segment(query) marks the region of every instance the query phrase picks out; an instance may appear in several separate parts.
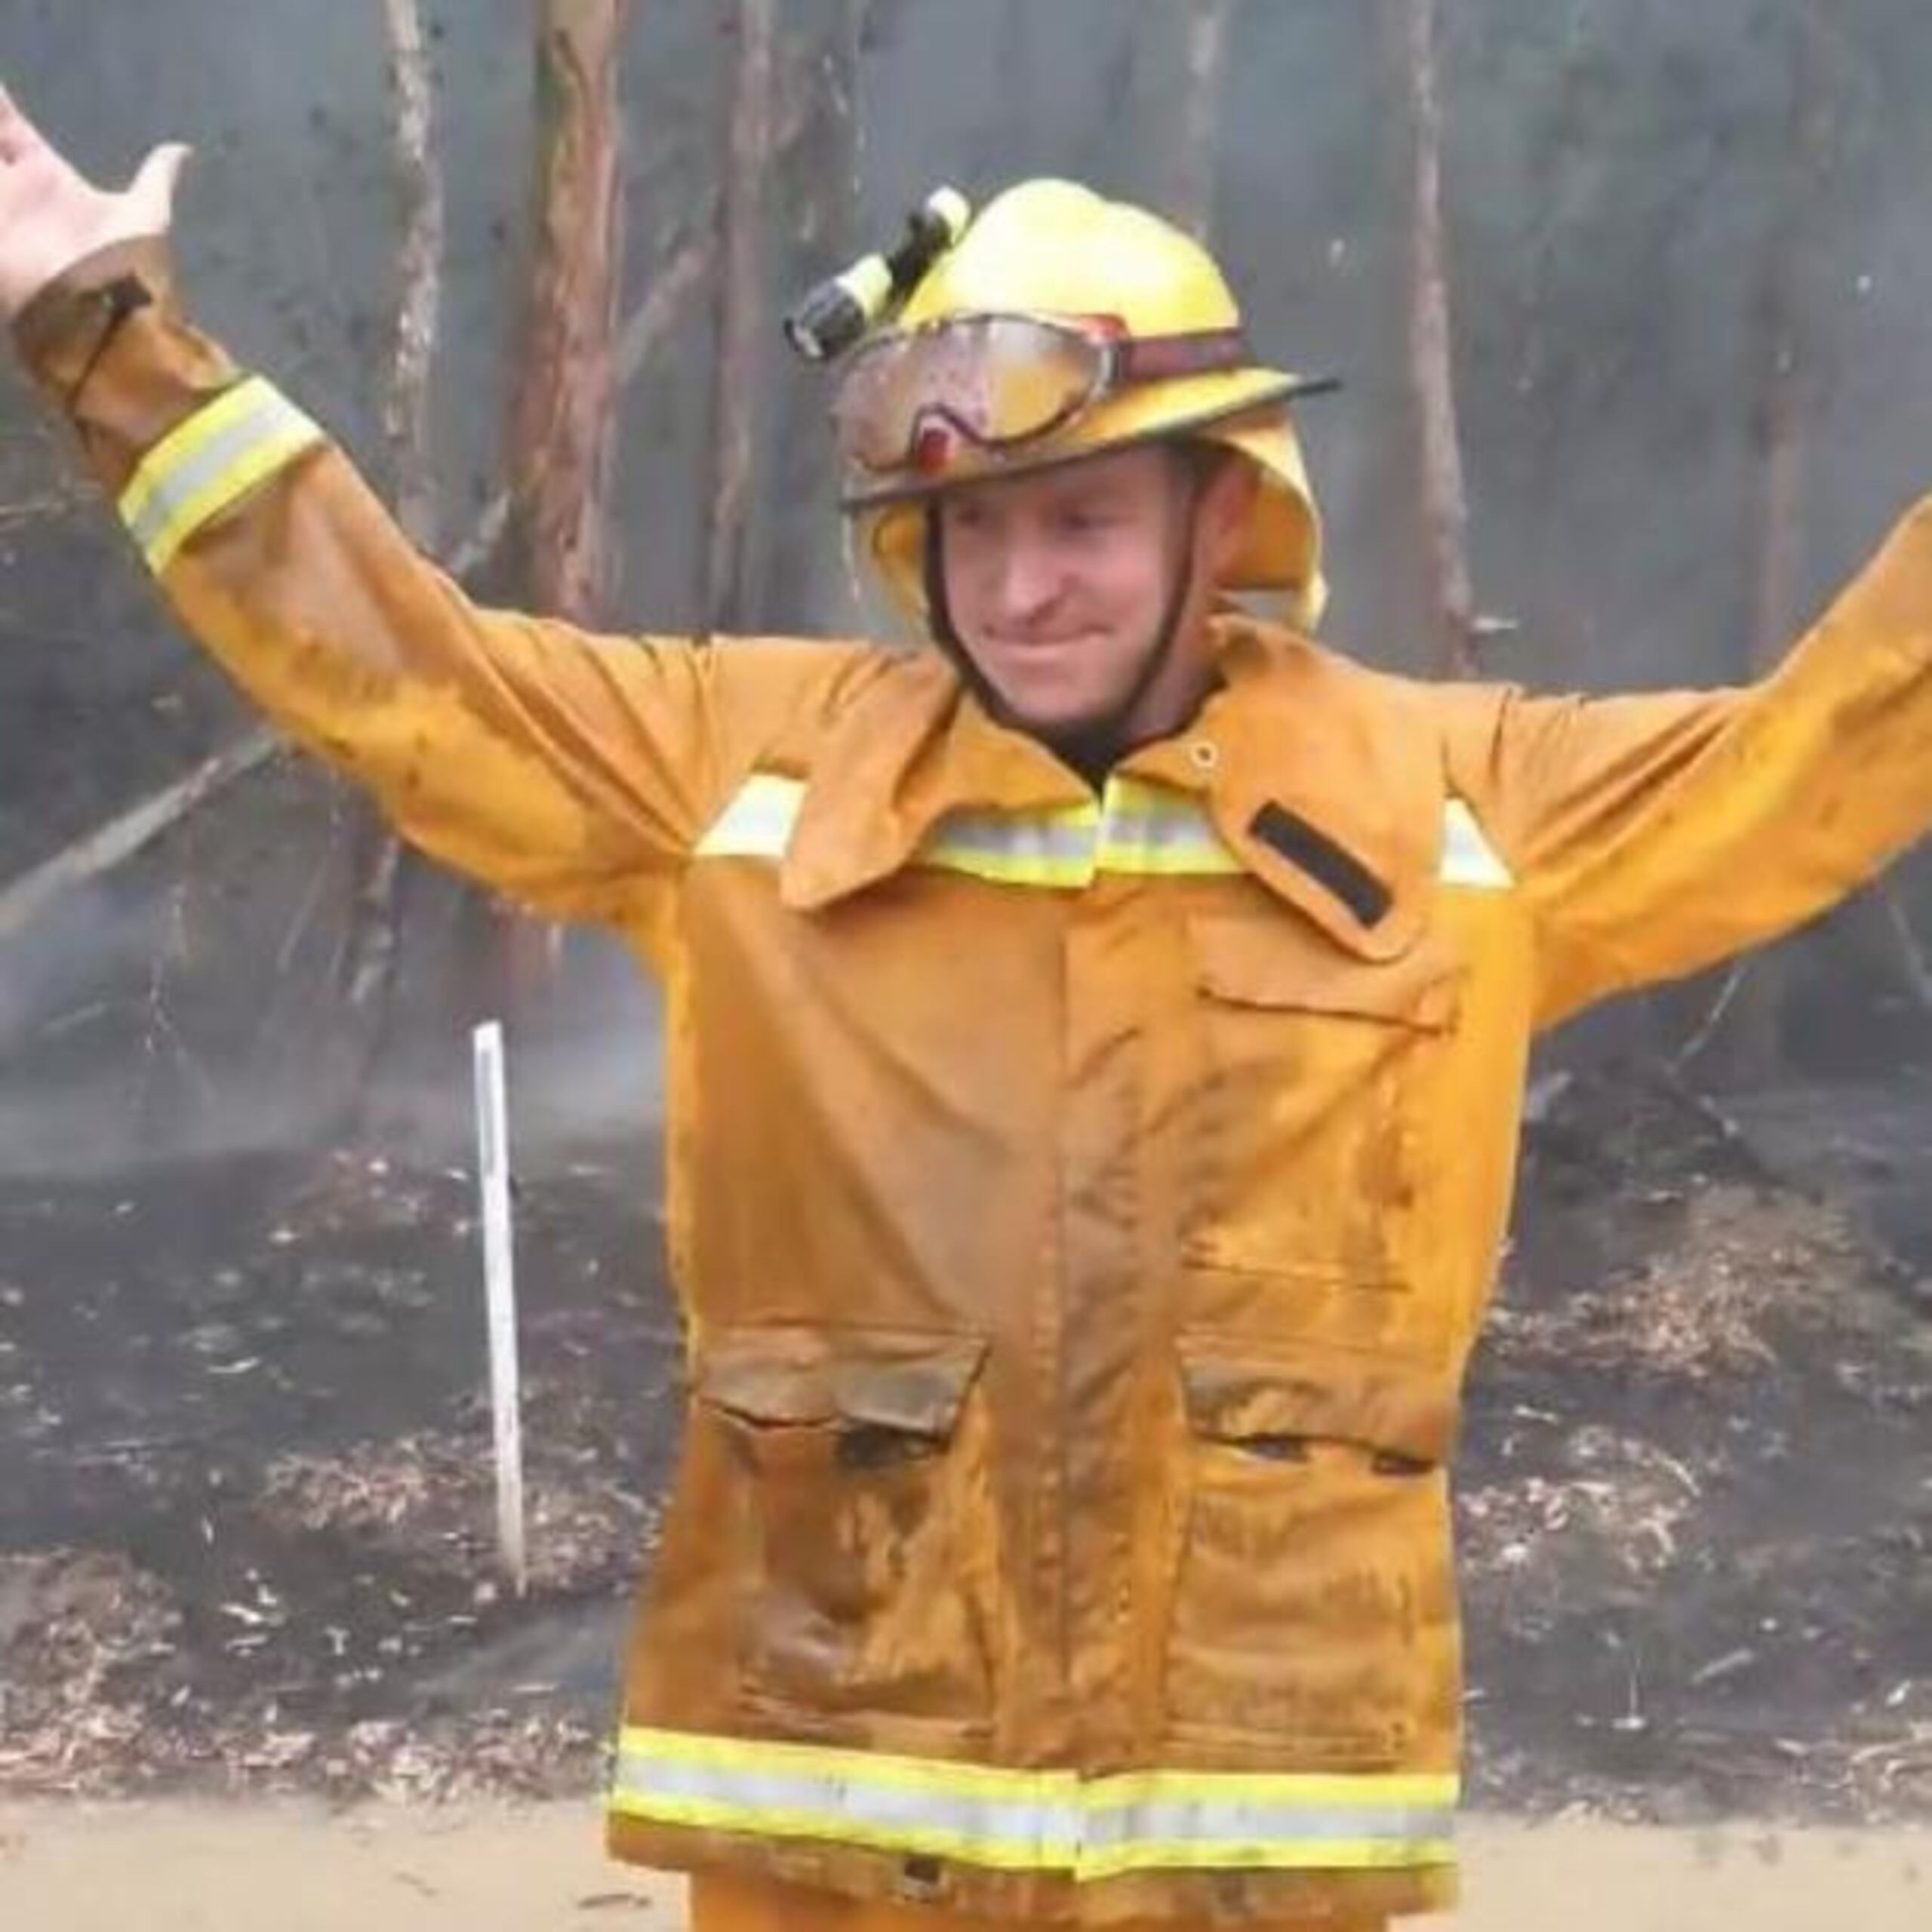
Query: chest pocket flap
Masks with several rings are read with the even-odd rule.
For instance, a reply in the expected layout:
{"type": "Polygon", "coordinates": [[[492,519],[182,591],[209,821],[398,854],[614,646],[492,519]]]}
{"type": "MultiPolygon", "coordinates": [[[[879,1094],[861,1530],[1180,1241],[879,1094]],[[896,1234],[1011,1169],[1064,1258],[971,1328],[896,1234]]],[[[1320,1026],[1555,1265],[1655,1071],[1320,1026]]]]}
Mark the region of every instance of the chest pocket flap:
{"type": "Polygon", "coordinates": [[[1201,990],[1217,1000],[1245,1006],[1378,1020],[1427,1032],[1443,1031],[1453,1024],[1458,1009],[1462,973],[1461,960],[1440,940],[1425,938],[1398,958],[1380,962],[1360,960],[1321,948],[1278,919],[1204,916],[1189,922],[1196,978],[1201,990]]]}
{"type": "Polygon", "coordinates": [[[954,1337],[897,1330],[862,1329],[826,1331],[791,1327],[738,1329],[716,1334],[701,1349],[694,1383],[700,1399],[755,1426],[804,1428],[841,1425],[897,1432],[943,1441],[951,1438],[966,1396],[983,1365],[989,1344],[983,1337],[954,1337]]]}
{"type": "Polygon", "coordinates": [[[1214,1342],[1183,1340],[1180,1346],[1180,1370],[1189,1425],[1196,1437],[1242,1447],[1337,1442],[1360,1447],[1393,1466],[1435,1467],[1447,1462],[1453,1451],[1459,1410],[1455,1386],[1447,1374],[1424,1368],[1312,1351],[1265,1355],[1235,1351],[1214,1342]]]}

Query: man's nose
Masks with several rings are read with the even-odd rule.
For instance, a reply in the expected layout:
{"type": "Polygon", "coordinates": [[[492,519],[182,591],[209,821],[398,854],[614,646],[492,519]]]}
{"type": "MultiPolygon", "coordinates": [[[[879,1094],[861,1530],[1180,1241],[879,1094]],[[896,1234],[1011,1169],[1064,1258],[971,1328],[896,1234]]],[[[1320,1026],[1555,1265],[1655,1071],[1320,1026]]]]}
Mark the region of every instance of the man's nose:
{"type": "Polygon", "coordinates": [[[1001,614],[1009,623],[1020,622],[1035,616],[1051,605],[1058,594],[1063,575],[1050,546],[1027,532],[1009,532],[1004,549],[999,580],[1001,614]]]}

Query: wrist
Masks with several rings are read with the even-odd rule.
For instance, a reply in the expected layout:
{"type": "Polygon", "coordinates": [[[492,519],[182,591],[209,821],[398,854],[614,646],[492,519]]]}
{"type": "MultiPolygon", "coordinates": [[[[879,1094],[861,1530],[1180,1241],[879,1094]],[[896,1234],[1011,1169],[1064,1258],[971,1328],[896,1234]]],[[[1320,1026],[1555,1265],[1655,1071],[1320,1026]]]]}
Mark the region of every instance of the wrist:
{"type": "Polygon", "coordinates": [[[174,298],[166,245],[158,237],[103,249],[75,265],[36,297],[14,324],[16,346],[25,370],[77,431],[85,459],[104,488],[121,490],[145,453],[180,423],[235,384],[240,372],[220,347],[187,325],[174,298]]]}
{"type": "Polygon", "coordinates": [[[150,236],[115,243],[88,254],[42,287],[15,315],[11,325],[17,351],[30,374],[71,409],[115,336],[131,315],[167,301],[171,294],[171,268],[165,238],[150,236]]]}

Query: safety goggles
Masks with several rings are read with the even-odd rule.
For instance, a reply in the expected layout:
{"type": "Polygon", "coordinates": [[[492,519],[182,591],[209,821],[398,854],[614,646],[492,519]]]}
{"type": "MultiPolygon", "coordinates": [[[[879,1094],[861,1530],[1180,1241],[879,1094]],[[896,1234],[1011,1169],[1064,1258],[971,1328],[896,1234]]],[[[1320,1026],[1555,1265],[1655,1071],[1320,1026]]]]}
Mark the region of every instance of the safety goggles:
{"type": "Polygon", "coordinates": [[[992,456],[1022,450],[1067,429],[1109,395],[1134,384],[1248,367],[1251,358],[1244,334],[1238,327],[1137,337],[1113,318],[1060,318],[1008,312],[963,315],[875,337],[852,352],[833,405],[834,433],[848,463],[869,472],[937,475],[949,468],[961,441],[992,456]]]}

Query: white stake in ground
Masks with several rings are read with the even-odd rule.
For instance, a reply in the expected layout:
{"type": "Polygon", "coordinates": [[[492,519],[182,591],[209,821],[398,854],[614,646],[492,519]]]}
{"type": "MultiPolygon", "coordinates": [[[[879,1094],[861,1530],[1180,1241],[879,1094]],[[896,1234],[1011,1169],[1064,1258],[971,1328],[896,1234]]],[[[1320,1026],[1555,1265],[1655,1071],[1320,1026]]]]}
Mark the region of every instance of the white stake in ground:
{"type": "Polygon", "coordinates": [[[473,1036],[481,1216],[485,1272],[500,1552],[506,1577],[519,1596],[526,1592],[528,1577],[525,1524],[518,1348],[503,1032],[499,1022],[478,1026],[473,1036]]]}

